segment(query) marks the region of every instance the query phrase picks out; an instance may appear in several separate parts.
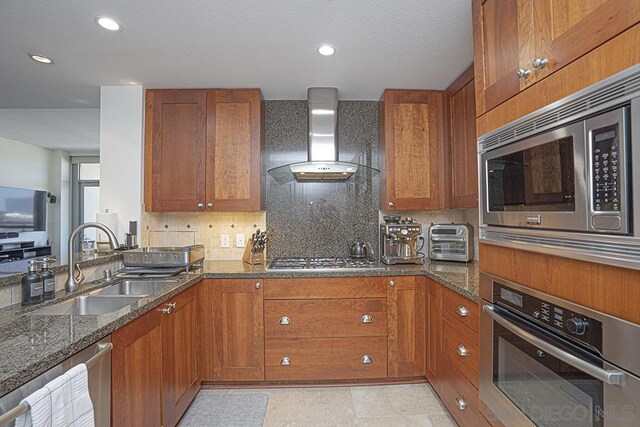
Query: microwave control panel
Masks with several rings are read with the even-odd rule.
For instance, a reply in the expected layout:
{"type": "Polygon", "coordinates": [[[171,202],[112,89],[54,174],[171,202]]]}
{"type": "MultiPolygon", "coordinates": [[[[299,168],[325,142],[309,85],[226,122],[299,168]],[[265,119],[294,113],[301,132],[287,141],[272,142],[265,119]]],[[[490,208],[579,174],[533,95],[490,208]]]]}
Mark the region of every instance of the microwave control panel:
{"type": "Polygon", "coordinates": [[[592,130],[592,165],[593,169],[592,178],[593,198],[592,202],[593,210],[597,212],[615,212],[620,211],[621,206],[620,185],[620,166],[619,162],[620,150],[618,124],[614,125],[592,130]]]}

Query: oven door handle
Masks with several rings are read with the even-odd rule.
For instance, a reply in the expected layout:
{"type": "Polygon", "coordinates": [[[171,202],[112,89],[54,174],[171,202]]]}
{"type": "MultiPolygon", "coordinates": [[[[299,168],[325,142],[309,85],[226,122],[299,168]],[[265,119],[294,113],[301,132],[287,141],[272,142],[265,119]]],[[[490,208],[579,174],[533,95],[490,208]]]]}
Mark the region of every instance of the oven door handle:
{"type": "Polygon", "coordinates": [[[495,312],[493,305],[488,304],[483,306],[483,311],[491,317],[495,321],[508,330],[517,336],[542,350],[547,353],[606,384],[615,385],[619,385],[623,384],[625,376],[623,372],[606,370],[585,361],[537,337],[514,324],[506,318],[495,312]]]}

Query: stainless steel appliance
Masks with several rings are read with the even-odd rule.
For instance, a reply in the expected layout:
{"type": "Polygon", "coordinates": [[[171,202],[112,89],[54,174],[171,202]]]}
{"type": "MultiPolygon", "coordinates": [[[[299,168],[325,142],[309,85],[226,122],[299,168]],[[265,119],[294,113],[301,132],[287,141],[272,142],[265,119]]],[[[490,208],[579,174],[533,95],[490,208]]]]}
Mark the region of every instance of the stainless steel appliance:
{"type": "Polygon", "coordinates": [[[276,258],[268,265],[267,270],[312,270],[335,269],[369,269],[376,268],[376,262],[367,258],[360,258],[356,259],[347,257],[283,257],[276,258]]]}
{"type": "Polygon", "coordinates": [[[147,268],[154,267],[170,268],[183,267],[188,270],[191,266],[202,263],[205,257],[205,250],[203,245],[192,245],[183,247],[149,247],[130,250],[123,252],[123,264],[127,267],[143,267],[147,268]]]}
{"type": "Polygon", "coordinates": [[[636,325],[494,276],[482,274],[480,284],[482,303],[480,330],[480,398],[505,426],[600,426],[604,427],[640,425],[640,359],[637,352],[640,347],[640,326],[636,325]]]}
{"type": "Polygon", "coordinates": [[[497,244],[593,261],[612,263],[628,267],[640,268],[640,170],[634,171],[634,165],[640,165],[640,150],[632,149],[640,145],[640,64],[478,138],[479,141],[481,239],[497,244]]]}
{"type": "Polygon", "coordinates": [[[436,260],[457,261],[468,262],[472,260],[474,255],[473,232],[473,227],[469,224],[431,224],[428,230],[428,255],[430,259],[436,260]]]}
{"type": "Polygon", "coordinates": [[[356,259],[369,258],[370,244],[356,240],[349,246],[350,252],[350,257],[356,259]]]}
{"type": "Polygon", "coordinates": [[[424,254],[420,252],[424,246],[424,238],[422,235],[422,225],[418,223],[412,218],[405,218],[398,221],[395,218],[390,221],[380,225],[380,260],[385,264],[422,264],[424,259],[424,254]],[[421,242],[420,246],[417,242],[421,242]]]}
{"type": "Polygon", "coordinates": [[[110,419],[111,407],[111,337],[110,335],[79,352],[25,384],[0,398],[0,426],[13,426],[16,418],[30,409],[27,404],[19,404],[22,399],[39,389],[77,364],[83,363],[87,364],[89,393],[93,404],[95,427],[107,427],[111,425],[110,419]]]}

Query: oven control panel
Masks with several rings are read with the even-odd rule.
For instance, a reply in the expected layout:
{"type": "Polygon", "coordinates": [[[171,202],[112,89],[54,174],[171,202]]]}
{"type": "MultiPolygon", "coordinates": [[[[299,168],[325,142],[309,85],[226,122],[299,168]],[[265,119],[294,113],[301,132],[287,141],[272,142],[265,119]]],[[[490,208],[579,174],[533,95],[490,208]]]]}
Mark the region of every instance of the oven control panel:
{"type": "Polygon", "coordinates": [[[561,306],[518,291],[501,284],[494,282],[494,302],[508,306],[530,320],[562,333],[597,349],[601,349],[602,339],[602,329],[599,321],[561,306]]]}
{"type": "Polygon", "coordinates": [[[619,135],[618,124],[597,129],[592,130],[592,166],[593,170],[592,177],[592,200],[593,210],[597,212],[615,212],[620,211],[620,166],[619,162],[620,152],[619,135]]]}

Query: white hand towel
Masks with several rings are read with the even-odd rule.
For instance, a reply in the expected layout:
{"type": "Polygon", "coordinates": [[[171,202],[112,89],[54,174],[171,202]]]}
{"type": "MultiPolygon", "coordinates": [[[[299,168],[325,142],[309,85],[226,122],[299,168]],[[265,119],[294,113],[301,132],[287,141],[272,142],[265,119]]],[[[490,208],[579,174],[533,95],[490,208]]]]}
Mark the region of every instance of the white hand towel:
{"type": "Polygon", "coordinates": [[[19,417],[16,421],[16,427],[94,427],[93,405],[89,394],[87,369],[85,364],[81,364],[74,367],[59,377],[50,382],[42,388],[23,400],[29,404],[31,408],[27,413],[19,417]]]}

